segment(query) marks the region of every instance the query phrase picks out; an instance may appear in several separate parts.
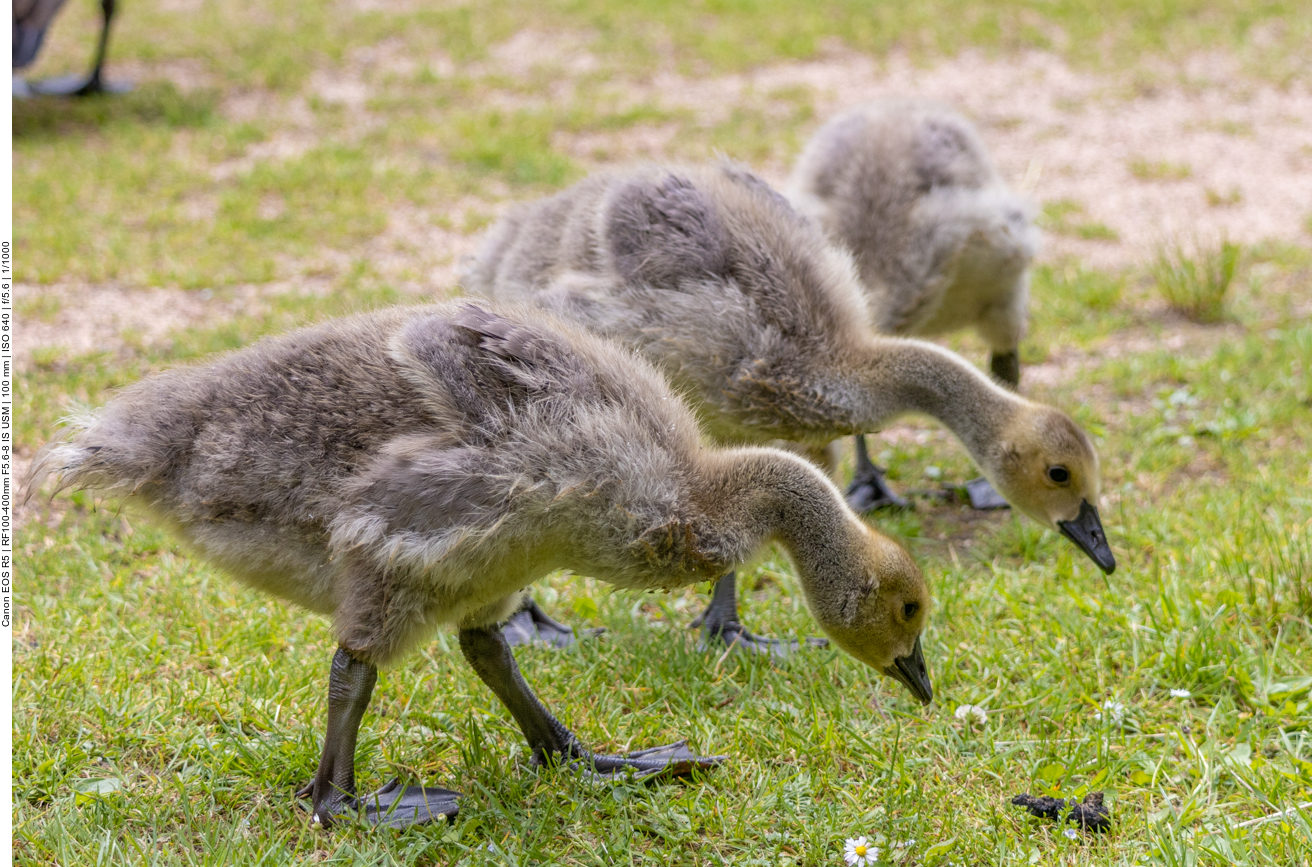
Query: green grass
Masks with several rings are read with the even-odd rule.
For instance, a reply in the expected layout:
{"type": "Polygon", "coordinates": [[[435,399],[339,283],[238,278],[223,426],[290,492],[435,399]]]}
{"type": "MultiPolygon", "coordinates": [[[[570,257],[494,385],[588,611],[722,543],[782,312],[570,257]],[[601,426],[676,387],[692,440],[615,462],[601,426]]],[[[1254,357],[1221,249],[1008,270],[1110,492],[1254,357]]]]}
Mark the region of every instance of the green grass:
{"type": "Polygon", "coordinates": [[[1115,230],[1100,222],[1088,219],[1083,204],[1072,199],[1061,199],[1045,202],[1037,223],[1051,233],[1089,240],[1114,242],[1119,241],[1119,235],[1115,230]]]}
{"type": "MultiPolygon", "coordinates": [[[[1304,307],[1312,261],[1305,248],[1248,247],[1228,279],[1225,330],[1186,351],[1168,347],[1151,267],[1104,272],[1072,260],[1037,267],[1025,364],[1079,359],[1060,375],[1023,380],[1027,395],[1065,407],[1096,437],[1104,471],[1104,516],[1121,568],[1106,578],[1058,535],[1009,514],[980,515],[922,498],[916,511],[876,518],[909,546],[929,576],[937,607],[924,643],[939,700],[921,709],[896,686],[836,652],[803,653],[785,667],[700,651],[687,625],[706,598],[694,589],[667,595],[621,594],[590,578],[557,574],[534,591],[552,613],[611,632],[566,654],[521,651],[522,669],[550,706],[593,747],[626,750],[687,736],[696,748],[731,756],[728,766],[684,784],[596,786],[567,774],[532,771],[516,728],[442,634],[382,678],[362,728],[358,767],[366,789],[398,775],[469,793],[453,825],[393,833],[313,831],[291,796],[317,765],[332,639],[326,622],[237,585],[113,503],[62,495],[19,530],[13,700],[15,861],[20,864],[838,864],[844,838],[868,834],[900,864],[1312,864],[1312,818],[1261,819],[1312,797],[1312,474],[1312,334],[1304,307]],[[1006,804],[1020,790],[1073,796],[1105,790],[1116,821],[1109,835],[1073,841],[1006,804]],[[952,715],[961,703],[987,707],[988,723],[969,729],[952,715]],[[1121,724],[1095,717],[1107,701],[1125,705],[1121,724]]],[[[505,200],[546,194],[604,163],[651,155],[699,160],[719,150],[754,163],[790,160],[818,119],[809,87],[754,90],[705,112],[672,107],[650,86],[654,70],[708,77],[821,54],[834,42],[862,52],[1051,49],[1079,64],[1121,66],[1221,46],[1264,74],[1297,77],[1312,15],[1307,3],[1096,2],[945,4],[717,0],[688,7],[581,0],[376,8],[279,2],[124,6],[110,65],[139,77],[132,95],[67,104],[40,100],[14,106],[15,223],[20,276],[27,284],[117,281],[187,290],[280,280],[244,316],[185,328],[158,346],[129,335],[111,350],[73,354],[55,347],[36,350],[16,379],[16,448],[28,457],[75,403],[96,405],[139,376],[314,320],[450,290],[427,275],[454,255],[440,243],[397,230],[399,221],[463,236],[483,231],[505,200]],[[572,57],[513,74],[494,61],[494,48],[527,27],[587,48],[597,63],[564,73],[572,57]],[[316,90],[323,75],[366,84],[365,103],[349,108],[316,90]]],[[[900,490],[931,488],[927,467],[954,481],[976,473],[948,436],[927,423],[871,444],[900,490]]],[[[743,572],[744,619],[761,633],[812,634],[789,563],[769,551],[743,572]]],[[[56,27],[37,75],[83,67],[95,28],[95,4],[81,2],[56,27]]],[[[1045,207],[1048,230],[1098,236],[1077,202],[1045,207]]],[[[19,293],[19,321],[53,322],[73,309],[34,292],[19,293]]],[[[983,361],[975,339],[956,335],[951,344],[983,361]]]]}
{"type": "Polygon", "coordinates": [[[1218,322],[1225,316],[1225,302],[1236,272],[1242,249],[1236,244],[1224,240],[1210,247],[1196,242],[1192,253],[1178,243],[1161,249],[1152,268],[1153,275],[1162,295],[1171,307],[1193,320],[1204,323],[1218,322]]]}
{"type": "Polygon", "coordinates": [[[1167,161],[1153,161],[1140,157],[1131,160],[1128,165],[1131,175],[1140,181],[1178,181],[1188,179],[1192,174],[1192,167],[1186,163],[1178,163],[1167,161]]]}
{"type": "Polygon", "coordinates": [[[1222,193],[1208,187],[1205,191],[1206,200],[1209,207],[1228,207],[1237,205],[1241,203],[1243,199],[1242,193],[1237,187],[1232,187],[1229,191],[1222,193]]]}

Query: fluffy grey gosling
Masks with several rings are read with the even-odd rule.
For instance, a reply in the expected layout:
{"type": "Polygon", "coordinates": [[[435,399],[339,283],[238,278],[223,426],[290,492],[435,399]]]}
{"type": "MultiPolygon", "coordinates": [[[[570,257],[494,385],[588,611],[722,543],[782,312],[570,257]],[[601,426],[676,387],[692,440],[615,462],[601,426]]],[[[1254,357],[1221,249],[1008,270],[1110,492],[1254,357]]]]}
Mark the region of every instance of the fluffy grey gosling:
{"type": "Polygon", "coordinates": [[[826,476],[802,458],[771,448],[720,449],[703,445],[694,416],[650,365],[621,347],[531,310],[528,315],[482,303],[460,302],[358,316],[287,334],[200,366],[175,369],[137,383],[42,451],[33,468],[34,481],[55,472],[61,483],[125,498],[172,527],[199,554],[253,586],[331,617],[339,645],[330,669],[327,734],[318,772],[303,790],[323,826],[346,813],[397,827],[456,813],[459,792],[392,783],[365,798],[355,795],[354,756],[358,729],[378,672],[444,624],[457,626],[463,656],[511,713],[528,740],[535,764],[566,763],[596,774],[682,774],[723,760],[695,756],[680,743],[622,756],[593,754],[545,709],[525,682],[497,624],[519,605],[524,587],[555,569],[570,568],[632,589],[664,589],[714,579],[773,538],[793,555],[810,610],[839,647],[930,701],[932,692],[919,641],[930,602],[923,577],[903,548],[858,520],[826,476]]]}
{"type": "MultiPolygon", "coordinates": [[[[923,99],[890,98],[864,105],[832,118],[812,137],[794,168],[786,193],[797,208],[818,222],[829,237],[853,254],[878,330],[899,335],[934,335],[972,326],[991,347],[991,372],[1014,389],[1019,383],[1018,345],[1027,324],[1028,267],[1040,243],[1029,203],[1008,189],[998,174],[977,131],[970,122],[949,107],[923,99]]],[[[864,436],[857,434],[857,473],[849,492],[849,503],[860,511],[906,503],[886,486],[881,472],[870,462],[864,436]]],[[[971,487],[972,503],[1006,506],[982,484],[971,487]]]]}
{"type": "MultiPolygon", "coordinates": [[[[929,343],[876,334],[849,256],[828,242],[821,231],[757,176],[734,163],[696,168],[646,167],[628,172],[594,176],[554,196],[515,208],[492,229],[479,253],[465,265],[461,279],[466,288],[499,300],[531,303],[636,348],[666,373],[693,405],[708,432],[724,443],[760,443],[785,439],[819,449],[840,436],[877,430],[900,415],[918,411],[940,420],[957,436],[994,486],[1022,512],[1071,539],[1107,572],[1115,565],[1096,510],[1100,484],[1098,460],[1089,437],[1065,414],[1004,389],[959,356],[929,343]]],[[[712,602],[703,624],[710,634],[773,653],[780,645],[753,637],[740,627],[731,587],[712,602]]]]}

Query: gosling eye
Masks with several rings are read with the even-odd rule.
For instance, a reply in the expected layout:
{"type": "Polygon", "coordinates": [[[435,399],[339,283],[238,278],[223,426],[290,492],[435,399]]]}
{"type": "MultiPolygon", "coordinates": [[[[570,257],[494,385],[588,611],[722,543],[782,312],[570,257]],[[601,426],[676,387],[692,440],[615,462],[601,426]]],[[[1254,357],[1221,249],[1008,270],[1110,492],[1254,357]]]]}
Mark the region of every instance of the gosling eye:
{"type": "Polygon", "coordinates": [[[1055,465],[1047,468],[1047,477],[1054,483],[1060,485],[1064,485],[1068,483],[1070,479],[1070,473],[1066,467],[1059,465],[1055,465]]]}
{"type": "Polygon", "coordinates": [[[919,603],[915,602],[909,602],[904,605],[904,617],[908,620],[912,619],[917,613],[919,609],[919,603]]]}

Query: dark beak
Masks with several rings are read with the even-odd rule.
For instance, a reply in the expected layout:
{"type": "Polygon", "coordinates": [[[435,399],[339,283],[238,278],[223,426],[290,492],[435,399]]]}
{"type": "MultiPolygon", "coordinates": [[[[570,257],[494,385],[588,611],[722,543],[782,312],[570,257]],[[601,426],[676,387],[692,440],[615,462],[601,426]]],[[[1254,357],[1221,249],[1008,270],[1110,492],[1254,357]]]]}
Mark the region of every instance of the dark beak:
{"type": "Polygon", "coordinates": [[[1115,560],[1108,543],[1096,508],[1084,499],[1078,517],[1071,521],[1058,521],[1057,525],[1062,535],[1069,539],[1090,557],[1103,572],[1110,575],[1115,569],[1115,560]]]}
{"type": "Polygon", "coordinates": [[[894,664],[884,669],[883,672],[906,686],[923,704],[931,703],[933,693],[924,658],[920,638],[918,637],[910,655],[895,659],[894,664]]]}

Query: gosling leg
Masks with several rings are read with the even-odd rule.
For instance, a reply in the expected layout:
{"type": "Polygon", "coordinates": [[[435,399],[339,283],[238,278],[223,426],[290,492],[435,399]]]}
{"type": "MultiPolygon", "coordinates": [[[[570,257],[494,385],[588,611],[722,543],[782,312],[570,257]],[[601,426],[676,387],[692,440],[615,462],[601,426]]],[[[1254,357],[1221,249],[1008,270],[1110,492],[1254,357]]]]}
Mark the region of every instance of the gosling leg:
{"type": "Polygon", "coordinates": [[[990,365],[993,376],[1002,383],[1006,385],[1014,391],[1018,389],[1020,374],[1018,351],[1014,349],[1007,352],[993,352],[991,356],[990,365]]]}
{"type": "Polygon", "coordinates": [[[714,767],[726,760],[724,756],[700,757],[689,751],[684,741],[618,756],[596,754],[585,748],[572,732],[547,711],[523,678],[506,638],[497,626],[461,629],[459,636],[461,648],[468,663],[509,710],[524,734],[532,750],[532,763],[536,766],[562,764],[594,776],[630,775],[638,779],[688,775],[694,770],[714,767]]]}
{"type": "MultiPolygon", "coordinates": [[[[692,626],[702,626],[704,646],[711,646],[713,642],[721,642],[731,648],[785,659],[800,646],[798,641],[768,638],[755,635],[746,630],[740,622],[736,600],[736,572],[729,572],[716,583],[710,603],[705,611],[694,620],[692,626]]],[[[823,638],[806,638],[807,646],[828,647],[828,640],[823,638]]]]}
{"type": "MultiPolygon", "coordinates": [[[[979,510],[994,510],[1011,508],[1006,500],[996,491],[988,480],[982,476],[965,483],[964,488],[972,508],[979,510]]],[[[1008,352],[994,352],[991,356],[991,372],[996,379],[1014,391],[1018,389],[1020,374],[1018,352],[1014,349],[1008,352]]]]}
{"type": "MultiPolygon", "coordinates": [[[[530,595],[526,594],[524,602],[519,610],[509,618],[501,629],[507,642],[511,647],[524,645],[539,644],[558,649],[564,649],[576,644],[576,630],[553,619],[540,608],[530,595]]],[[[580,631],[577,635],[591,637],[605,632],[605,628],[591,628],[580,631]]]]}
{"type": "Polygon", "coordinates": [[[909,506],[908,501],[896,494],[887,486],[882,469],[874,465],[869,456],[864,435],[857,434],[855,438],[856,458],[856,466],[853,480],[846,493],[848,504],[855,512],[862,513],[889,507],[905,508],[909,506]]]}
{"type": "Polygon", "coordinates": [[[395,779],[375,793],[361,798],[356,797],[354,762],[358,730],[377,680],[377,670],[373,665],[356,659],[339,646],[332,662],[329,684],[329,707],[327,733],[319,767],[313,780],[297,792],[297,797],[310,797],[314,822],[326,828],[339,816],[357,816],[372,824],[398,828],[427,822],[442,816],[455,817],[460,793],[441,788],[403,787],[395,779]]]}

